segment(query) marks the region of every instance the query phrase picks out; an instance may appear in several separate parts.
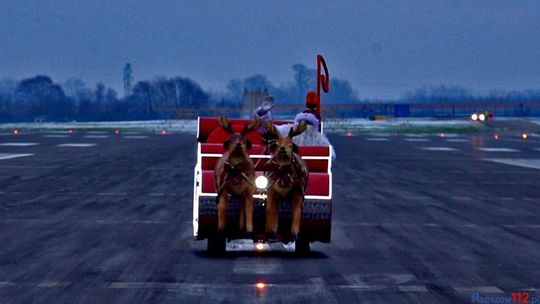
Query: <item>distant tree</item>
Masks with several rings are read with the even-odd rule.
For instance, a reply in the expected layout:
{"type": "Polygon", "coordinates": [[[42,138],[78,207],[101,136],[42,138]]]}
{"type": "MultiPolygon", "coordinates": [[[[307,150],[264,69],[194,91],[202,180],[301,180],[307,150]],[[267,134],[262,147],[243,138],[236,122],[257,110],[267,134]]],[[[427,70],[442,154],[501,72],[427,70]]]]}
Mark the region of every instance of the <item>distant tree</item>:
{"type": "Polygon", "coordinates": [[[263,75],[257,74],[255,75],[254,75],[244,79],[244,89],[246,89],[250,91],[259,91],[266,90],[271,91],[273,88],[273,86],[269,80],[263,75]]]}
{"type": "Polygon", "coordinates": [[[67,96],[74,98],[77,98],[77,96],[81,90],[85,89],[86,87],[85,83],[81,80],[76,78],[71,78],[67,80],[66,80],[63,85],[64,90],[67,96]]]}
{"type": "Polygon", "coordinates": [[[149,118],[154,116],[154,107],[156,102],[157,96],[157,91],[152,84],[146,81],[140,81],[136,83],[133,89],[133,97],[132,102],[137,103],[144,106],[144,111],[147,117],[149,118]]]}
{"type": "Polygon", "coordinates": [[[468,90],[463,87],[459,86],[449,86],[441,85],[439,86],[424,86],[417,88],[414,92],[410,92],[406,93],[405,100],[415,102],[449,102],[466,101],[474,98],[468,90]]]}
{"type": "Polygon", "coordinates": [[[17,85],[17,81],[10,79],[4,79],[0,81],[0,121],[10,121],[15,117],[14,108],[15,93],[17,85]]]}
{"type": "Polygon", "coordinates": [[[154,102],[161,112],[161,115],[169,115],[166,113],[174,113],[176,117],[184,116],[187,110],[198,110],[209,104],[209,95],[194,81],[188,78],[176,77],[168,79],[162,76],[151,83],[155,91],[157,98],[154,102]]]}
{"type": "Polygon", "coordinates": [[[295,64],[291,67],[295,72],[294,77],[296,85],[298,92],[297,98],[302,99],[306,94],[310,90],[314,90],[315,88],[316,71],[313,69],[308,69],[305,65],[301,64],[295,64]]]}
{"type": "Polygon", "coordinates": [[[173,80],[177,89],[178,97],[181,106],[190,108],[199,109],[207,105],[208,103],[209,97],[196,82],[188,78],[175,77],[173,80]]]}
{"type": "Polygon", "coordinates": [[[105,99],[107,103],[113,103],[118,102],[117,93],[114,89],[108,88],[105,94],[105,99]]]}
{"type": "Polygon", "coordinates": [[[324,97],[324,100],[327,100],[332,103],[352,103],[359,102],[359,99],[348,81],[337,78],[332,78],[330,85],[330,90],[327,96],[324,97]]]}
{"type": "Polygon", "coordinates": [[[16,97],[19,103],[24,107],[26,107],[31,118],[45,118],[51,120],[62,120],[67,118],[72,112],[72,106],[69,99],[65,95],[62,89],[58,84],[54,84],[50,77],[38,75],[34,77],[22,80],[18,85],[16,91],[16,97]]]}
{"type": "Polygon", "coordinates": [[[295,103],[300,102],[300,103],[304,100],[304,96],[299,95],[299,90],[296,84],[292,82],[282,83],[279,87],[273,89],[270,94],[274,96],[278,101],[288,103],[295,103]]]}
{"type": "MultiPolygon", "coordinates": [[[[233,79],[228,82],[227,86],[227,90],[226,97],[231,101],[237,103],[241,102],[243,93],[244,91],[244,84],[243,80],[237,79],[233,79]]],[[[223,100],[220,102],[224,102],[223,100]]]]}
{"type": "Polygon", "coordinates": [[[105,100],[105,93],[106,89],[104,85],[101,83],[97,83],[96,86],[96,88],[94,92],[94,99],[98,107],[104,104],[105,100]]]}
{"type": "Polygon", "coordinates": [[[10,79],[3,79],[1,80],[0,81],[0,93],[12,95],[14,95],[17,87],[18,83],[16,80],[10,79]]]}
{"type": "Polygon", "coordinates": [[[78,104],[77,109],[77,115],[78,119],[85,121],[97,119],[96,114],[97,112],[94,101],[94,93],[92,89],[85,88],[77,92],[77,98],[78,104]]]}

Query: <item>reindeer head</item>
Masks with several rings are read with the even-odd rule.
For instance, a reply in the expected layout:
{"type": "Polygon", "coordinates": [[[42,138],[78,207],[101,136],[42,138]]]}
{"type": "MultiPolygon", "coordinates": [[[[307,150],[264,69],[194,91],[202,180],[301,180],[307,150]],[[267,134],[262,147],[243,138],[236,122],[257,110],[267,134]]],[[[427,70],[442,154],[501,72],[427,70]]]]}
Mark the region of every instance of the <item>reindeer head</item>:
{"type": "Polygon", "coordinates": [[[291,163],[293,157],[293,153],[298,153],[298,147],[293,143],[292,138],[302,133],[306,130],[307,126],[306,121],[302,120],[293,128],[291,128],[287,136],[283,137],[272,123],[271,121],[267,121],[265,125],[267,132],[266,136],[269,140],[267,141],[269,150],[272,155],[274,159],[278,164],[283,165],[291,163]]]}
{"type": "Polygon", "coordinates": [[[260,125],[260,119],[255,119],[250,125],[246,124],[241,132],[242,133],[235,133],[233,129],[231,124],[225,116],[220,116],[219,121],[220,126],[229,133],[229,137],[227,139],[223,144],[225,150],[230,151],[235,151],[239,152],[243,151],[247,149],[251,149],[252,144],[248,139],[246,135],[250,132],[256,130],[260,125]]]}

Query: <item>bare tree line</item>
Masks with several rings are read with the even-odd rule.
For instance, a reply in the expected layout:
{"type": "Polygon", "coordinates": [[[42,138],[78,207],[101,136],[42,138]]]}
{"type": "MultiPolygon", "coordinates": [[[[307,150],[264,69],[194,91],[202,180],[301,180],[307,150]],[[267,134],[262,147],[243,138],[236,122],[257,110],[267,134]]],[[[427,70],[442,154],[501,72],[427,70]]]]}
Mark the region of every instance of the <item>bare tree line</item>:
{"type": "MultiPolygon", "coordinates": [[[[225,92],[208,92],[192,79],[184,77],[158,77],[152,80],[143,80],[136,83],[128,96],[120,98],[115,90],[101,83],[89,87],[80,79],[69,79],[62,84],[54,82],[50,77],[41,75],[21,80],[4,79],[0,81],[0,122],[29,121],[95,121],[193,118],[199,115],[213,116],[222,113],[231,116],[239,116],[246,113],[241,112],[246,91],[257,91],[264,90],[275,97],[283,105],[302,105],[307,91],[315,89],[315,71],[302,64],[292,65],[294,76],[292,81],[275,85],[263,75],[257,74],[241,79],[233,79],[229,81],[225,92]]],[[[384,101],[390,103],[399,103],[505,102],[540,101],[540,90],[516,91],[494,91],[484,95],[475,95],[465,88],[458,86],[442,86],[423,86],[406,93],[400,100],[384,101]]],[[[331,89],[329,94],[324,96],[324,103],[331,105],[340,112],[339,105],[366,104],[380,101],[359,98],[348,81],[333,77],[331,81],[331,89]]]]}

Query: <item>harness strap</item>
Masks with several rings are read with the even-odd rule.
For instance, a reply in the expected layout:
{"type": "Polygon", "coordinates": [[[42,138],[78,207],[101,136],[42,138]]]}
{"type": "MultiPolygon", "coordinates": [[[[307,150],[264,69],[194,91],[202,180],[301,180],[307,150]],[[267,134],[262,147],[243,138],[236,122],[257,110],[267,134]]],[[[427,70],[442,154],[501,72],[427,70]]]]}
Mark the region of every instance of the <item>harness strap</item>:
{"type": "MultiPolygon", "coordinates": [[[[264,149],[262,153],[264,155],[266,155],[268,148],[268,143],[273,142],[275,142],[275,140],[268,140],[266,144],[264,149]]],[[[263,158],[259,158],[256,163],[255,162],[254,168],[258,168],[257,167],[262,159],[263,158]]]]}
{"type": "MultiPolygon", "coordinates": [[[[273,158],[267,163],[267,167],[270,166],[277,168],[277,170],[271,170],[270,173],[267,177],[272,180],[271,184],[266,188],[271,188],[277,183],[281,184],[281,185],[285,186],[289,183],[295,182],[291,172],[293,170],[298,174],[301,179],[305,179],[306,172],[304,167],[298,164],[298,163],[294,154],[290,164],[285,165],[281,167],[273,158]],[[276,175],[278,171],[282,173],[273,180],[271,179],[276,175]],[[284,172],[283,167],[291,167],[291,169],[284,172]],[[283,179],[288,178],[288,182],[283,179]],[[298,171],[302,171],[300,175],[298,171]]],[[[304,196],[304,185],[301,186],[302,194],[304,196]]],[[[265,170],[265,176],[268,171],[269,170],[265,170]]]]}
{"type": "MultiPolygon", "coordinates": [[[[225,172],[226,172],[221,185],[219,185],[217,192],[218,196],[219,196],[226,185],[229,177],[229,173],[232,171],[240,170],[237,168],[241,165],[243,165],[247,164],[247,162],[243,162],[236,165],[237,166],[233,165],[228,161],[227,161],[223,164],[227,165],[225,167],[225,172]],[[228,165],[229,169],[227,171],[227,167],[228,165]]],[[[240,171],[239,172],[240,176],[251,185],[255,187],[256,187],[255,183],[249,179],[249,178],[244,172],[240,171]]]]}

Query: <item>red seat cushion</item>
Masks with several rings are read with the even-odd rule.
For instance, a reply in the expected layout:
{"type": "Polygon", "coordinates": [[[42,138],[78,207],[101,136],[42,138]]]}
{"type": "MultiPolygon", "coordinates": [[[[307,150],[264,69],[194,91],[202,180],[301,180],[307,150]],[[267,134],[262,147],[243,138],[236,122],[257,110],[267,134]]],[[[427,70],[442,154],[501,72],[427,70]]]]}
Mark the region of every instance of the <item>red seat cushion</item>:
{"type": "MultiPolygon", "coordinates": [[[[218,127],[211,132],[206,141],[206,143],[222,143],[229,137],[229,133],[221,127],[218,127]]],[[[252,131],[246,134],[249,141],[253,144],[261,144],[263,143],[261,135],[258,131],[252,131]]],[[[233,124],[233,130],[238,133],[240,133],[244,127],[244,125],[233,124]]]]}

